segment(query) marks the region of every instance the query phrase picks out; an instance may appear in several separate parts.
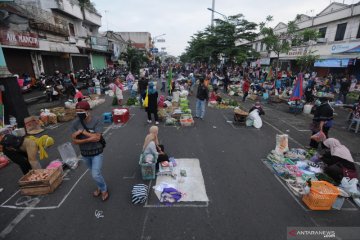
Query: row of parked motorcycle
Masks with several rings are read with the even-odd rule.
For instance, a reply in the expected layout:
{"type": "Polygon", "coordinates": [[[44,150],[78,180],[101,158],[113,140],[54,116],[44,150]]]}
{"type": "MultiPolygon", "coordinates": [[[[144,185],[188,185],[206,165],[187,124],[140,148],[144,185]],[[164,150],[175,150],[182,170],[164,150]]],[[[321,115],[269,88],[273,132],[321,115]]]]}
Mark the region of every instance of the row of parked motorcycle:
{"type": "Polygon", "coordinates": [[[108,85],[113,79],[116,75],[117,76],[121,75],[121,72],[107,69],[103,69],[98,71],[92,70],[81,70],[75,74],[71,72],[67,74],[60,73],[59,71],[55,71],[53,75],[46,75],[43,73],[41,73],[38,79],[34,80],[27,74],[23,74],[21,79],[18,75],[16,75],[18,83],[21,89],[22,93],[26,93],[34,90],[38,90],[43,91],[43,94],[48,102],[60,99],[65,96],[68,98],[73,97],[76,93],[77,90],[87,89],[91,87],[95,87],[96,84],[99,84],[101,89],[106,90],[108,85]]]}

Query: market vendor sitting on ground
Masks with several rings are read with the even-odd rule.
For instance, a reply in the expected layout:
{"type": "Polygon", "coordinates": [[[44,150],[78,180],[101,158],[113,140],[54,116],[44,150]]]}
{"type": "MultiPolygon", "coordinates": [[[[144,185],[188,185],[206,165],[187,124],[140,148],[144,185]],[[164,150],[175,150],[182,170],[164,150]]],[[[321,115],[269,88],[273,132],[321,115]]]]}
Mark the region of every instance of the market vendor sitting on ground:
{"type": "Polygon", "coordinates": [[[340,183],[343,177],[356,178],[357,176],[355,165],[351,154],[348,148],[341,144],[338,139],[332,138],[327,138],[323,143],[325,151],[320,159],[327,165],[324,170],[326,174],[330,176],[334,180],[338,183],[340,183]]]}
{"type": "MultiPolygon", "coordinates": [[[[33,139],[22,137],[15,136],[11,134],[0,134],[0,144],[3,149],[3,153],[8,157],[15,163],[19,165],[20,168],[24,175],[32,169],[40,169],[42,168],[37,158],[37,155],[39,151],[39,146],[33,139]]],[[[42,141],[41,144],[42,144],[41,148],[45,148],[53,144],[54,140],[51,138],[49,138],[49,141],[42,141]]]]}
{"type": "Polygon", "coordinates": [[[212,92],[211,92],[209,101],[212,102],[216,101],[217,103],[221,103],[222,99],[219,93],[218,94],[218,89],[219,88],[215,87],[212,92]]]}
{"type": "Polygon", "coordinates": [[[164,162],[165,161],[169,161],[169,157],[168,156],[164,151],[164,146],[159,144],[158,136],[158,132],[159,130],[157,126],[154,126],[150,127],[149,132],[145,139],[143,147],[143,154],[145,157],[149,154],[152,154],[157,160],[157,169],[158,167],[158,163],[164,162]]]}
{"type": "Polygon", "coordinates": [[[259,115],[265,115],[265,113],[262,107],[260,102],[258,100],[254,105],[249,111],[250,114],[253,110],[257,109],[259,111],[259,115]]]}

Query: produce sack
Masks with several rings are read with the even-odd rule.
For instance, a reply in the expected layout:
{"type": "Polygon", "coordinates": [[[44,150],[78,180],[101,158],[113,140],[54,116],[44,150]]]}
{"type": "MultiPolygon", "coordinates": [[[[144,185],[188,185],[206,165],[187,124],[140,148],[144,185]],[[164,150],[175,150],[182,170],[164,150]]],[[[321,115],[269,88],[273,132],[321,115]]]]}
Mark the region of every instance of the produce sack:
{"type": "Polygon", "coordinates": [[[283,135],[277,134],[276,137],[276,147],[275,149],[276,153],[281,154],[288,151],[289,150],[288,143],[288,135],[286,134],[281,134],[283,135]]]}
{"type": "Polygon", "coordinates": [[[326,135],[322,132],[318,131],[320,132],[318,132],[315,134],[311,136],[311,139],[317,142],[324,142],[322,141],[326,140],[326,135]]]}
{"type": "Polygon", "coordinates": [[[358,183],[358,179],[355,178],[351,179],[347,177],[343,177],[343,179],[341,181],[341,187],[344,188],[345,191],[351,194],[352,193],[358,193],[357,185],[358,183]]]}

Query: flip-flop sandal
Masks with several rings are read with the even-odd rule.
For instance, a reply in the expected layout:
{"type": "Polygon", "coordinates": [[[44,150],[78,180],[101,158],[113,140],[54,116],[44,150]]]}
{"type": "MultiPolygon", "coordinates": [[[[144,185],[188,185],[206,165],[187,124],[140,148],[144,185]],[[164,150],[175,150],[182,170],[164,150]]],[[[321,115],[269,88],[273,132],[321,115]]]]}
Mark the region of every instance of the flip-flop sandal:
{"type": "Polygon", "coordinates": [[[109,196],[109,192],[107,190],[106,192],[102,192],[101,195],[102,201],[104,201],[108,200],[109,196]]]}
{"type": "Polygon", "coordinates": [[[101,194],[101,193],[100,189],[96,189],[93,193],[94,198],[95,197],[99,197],[101,194]]]}

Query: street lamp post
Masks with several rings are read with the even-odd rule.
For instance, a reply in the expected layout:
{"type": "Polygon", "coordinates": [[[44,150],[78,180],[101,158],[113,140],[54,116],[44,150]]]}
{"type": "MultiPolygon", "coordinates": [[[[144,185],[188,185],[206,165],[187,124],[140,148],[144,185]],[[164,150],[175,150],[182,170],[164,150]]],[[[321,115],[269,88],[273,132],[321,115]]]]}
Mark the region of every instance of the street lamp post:
{"type": "MultiPolygon", "coordinates": [[[[152,45],[153,50],[155,47],[155,43],[156,39],[162,36],[165,36],[167,34],[165,33],[163,34],[158,35],[154,37],[153,36],[152,45]]],[[[154,52],[151,53],[154,55],[154,63],[156,63],[155,56],[156,58],[156,53],[154,52]]]]}
{"type": "MultiPolygon", "coordinates": [[[[212,12],[212,14],[216,13],[220,15],[227,21],[228,21],[228,19],[226,15],[216,11],[212,8],[208,8],[206,9],[212,12]]],[[[212,17],[212,25],[213,27],[213,22],[214,20],[212,17]]]]}
{"type": "MultiPolygon", "coordinates": [[[[211,22],[211,26],[213,29],[214,23],[214,11],[212,11],[211,22]]],[[[215,0],[212,0],[212,8],[210,9],[214,10],[215,8],[215,0]]]]}

